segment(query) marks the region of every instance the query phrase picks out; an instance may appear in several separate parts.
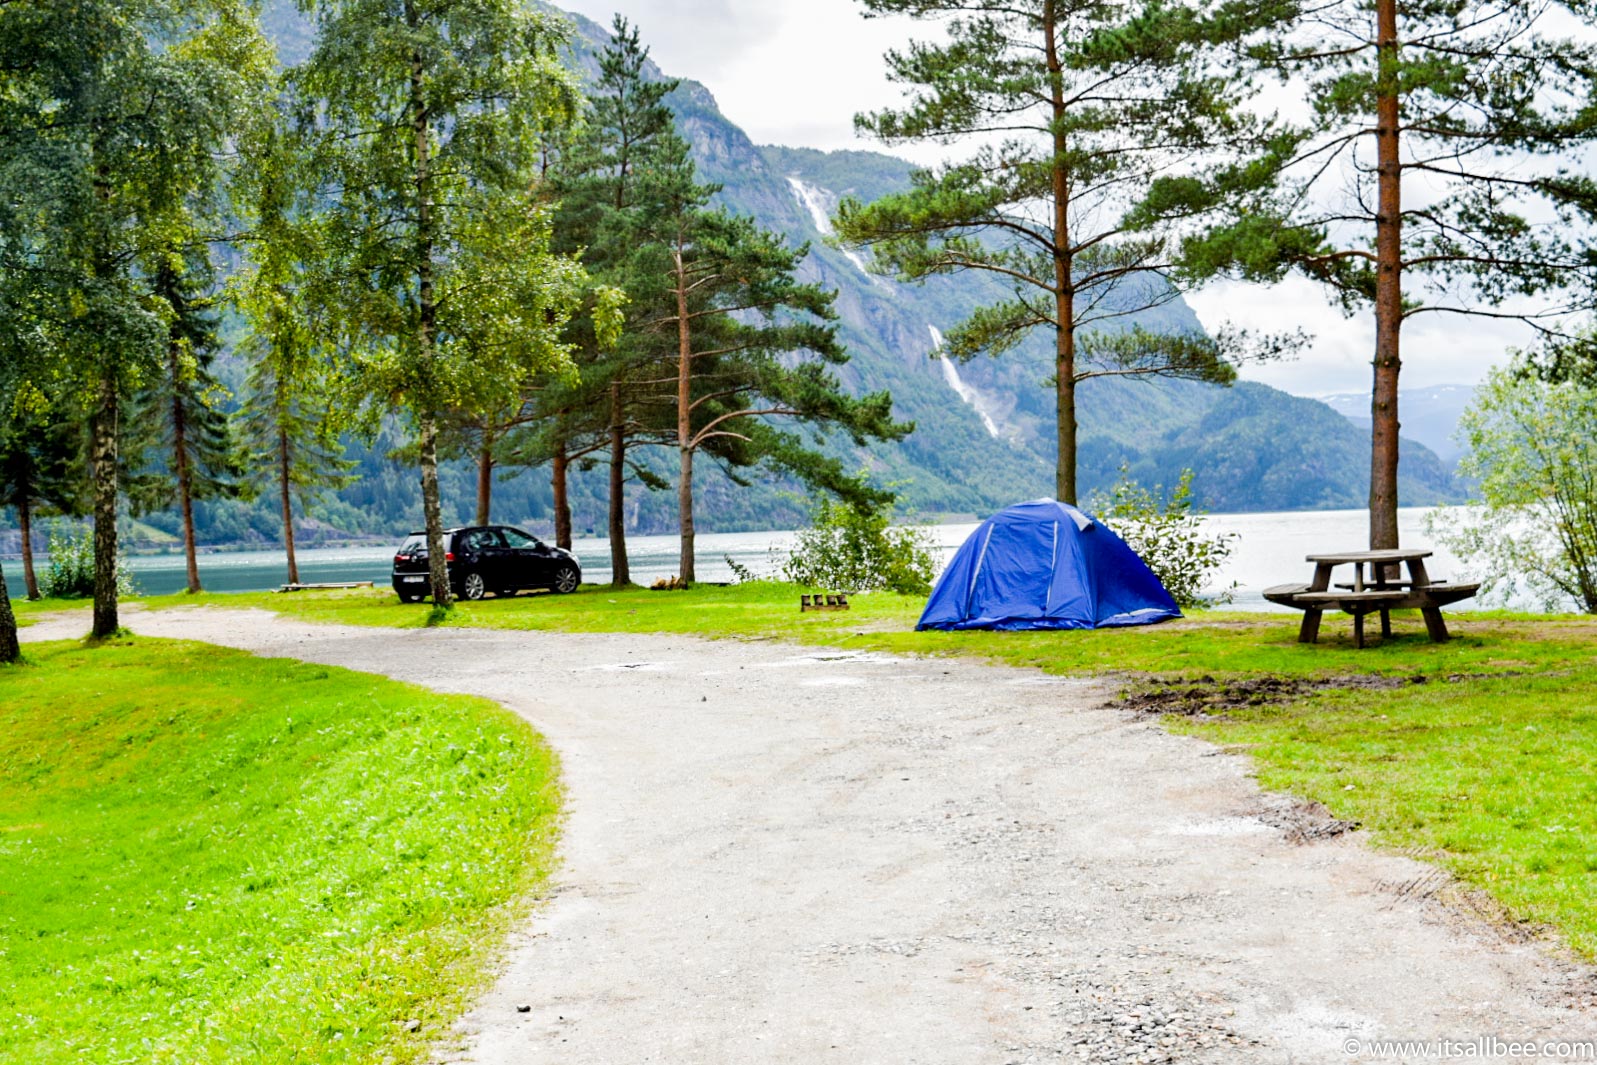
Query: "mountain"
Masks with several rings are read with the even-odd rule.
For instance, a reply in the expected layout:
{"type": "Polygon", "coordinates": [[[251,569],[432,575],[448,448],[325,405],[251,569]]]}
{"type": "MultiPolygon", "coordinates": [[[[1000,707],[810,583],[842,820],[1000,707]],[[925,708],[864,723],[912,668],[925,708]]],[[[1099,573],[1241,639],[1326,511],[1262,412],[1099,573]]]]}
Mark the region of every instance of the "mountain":
{"type": "MultiPolygon", "coordinates": [[[[1466,385],[1444,385],[1427,388],[1400,390],[1399,410],[1403,428],[1408,436],[1428,447],[1450,468],[1456,464],[1464,451],[1454,438],[1462,415],[1474,396],[1476,388],[1466,385]]],[[[1319,397],[1322,401],[1367,432],[1371,424],[1370,397],[1366,392],[1319,397]]]]}
{"type": "MultiPolygon", "coordinates": [[[[830,217],[843,195],[869,200],[908,186],[912,164],[884,153],[759,146],[722,114],[712,94],[697,82],[683,81],[670,101],[706,181],[719,183],[725,204],[811,250],[801,274],[836,290],[841,334],[853,357],[839,375],[851,390],[891,390],[898,418],[915,421],[916,431],[902,443],[879,445],[849,456],[882,482],[897,485],[909,509],[929,517],[979,516],[1016,500],[1052,494],[1055,426],[1050,339],[1040,333],[1005,357],[960,363],[933,357],[943,333],[1005,290],[991,279],[966,274],[909,286],[871,273],[864,257],[829,245],[830,217]]],[[[1321,403],[1254,384],[1225,389],[1177,381],[1133,381],[1109,378],[1086,382],[1080,391],[1082,484],[1087,490],[1112,483],[1123,463],[1143,483],[1170,485],[1191,465],[1200,503],[1216,511],[1360,507],[1367,501],[1368,435],[1321,403]]],[[[388,461],[382,443],[359,451],[364,478],[321,514],[333,526],[391,532],[415,524],[419,501],[413,473],[388,461]]],[[[712,469],[702,481],[701,529],[783,528],[801,521],[805,507],[792,485],[737,486],[712,469]]],[[[551,499],[544,470],[519,472],[496,487],[496,517],[548,528],[551,499]]],[[[1445,466],[1420,443],[1406,441],[1402,482],[1405,502],[1426,503],[1462,498],[1445,466]]],[[[312,36],[292,0],[269,0],[263,18],[286,63],[307,54],[312,36]]],[[[674,529],[673,494],[638,489],[629,496],[629,525],[643,533],[674,529]]],[[[596,470],[574,475],[572,500],[577,530],[604,528],[604,476],[596,470]]],[[[448,520],[465,520],[473,498],[470,468],[453,463],[442,473],[448,520]]],[[[609,34],[590,19],[568,15],[576,29],[572,61],[588,72],[609,34]]],[[[1177,299],[1136,319],[1149,327],[1201,329],[1189,306],[1177,299]]],[[[271,515],[232,513],[242,504],[219,504],[214,521],[231,531],[246,527],[267,536],[271,515]]],[[[656,465],[669,474],[672,456],[661,452],[656,465]]]]}

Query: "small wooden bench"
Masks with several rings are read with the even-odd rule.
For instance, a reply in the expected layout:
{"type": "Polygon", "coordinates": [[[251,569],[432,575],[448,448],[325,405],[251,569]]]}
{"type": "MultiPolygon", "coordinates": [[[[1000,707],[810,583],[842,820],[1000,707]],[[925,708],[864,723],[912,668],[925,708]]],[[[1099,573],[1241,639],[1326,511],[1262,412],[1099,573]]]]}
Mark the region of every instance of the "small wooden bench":
{"type": "Polygon", "coordinates": [[[817,594],[805,594],[801,596],[801,612],[831,610],[850,610],[847,594],[817,594]]]}
{"type": "Polygon", "coordinates": [[[303,583],[282,585],[278,591],[283,593],[316,590],[341,590],[365,588],[373,588],[376,584],[372,581],[353,581],[345,582],[303,583]]]}

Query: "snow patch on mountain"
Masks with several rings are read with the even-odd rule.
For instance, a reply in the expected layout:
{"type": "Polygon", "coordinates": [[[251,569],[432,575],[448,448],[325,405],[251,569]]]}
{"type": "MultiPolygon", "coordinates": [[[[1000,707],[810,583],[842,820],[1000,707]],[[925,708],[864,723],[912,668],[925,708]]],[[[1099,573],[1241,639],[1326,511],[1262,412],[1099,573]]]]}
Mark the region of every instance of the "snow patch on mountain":
{"type": "MultiPolygon", "coordinates": [[[[796,199],[809,213],[816,228],[824,237],[835,236],[835,230],[831,221],[831,213],[836,205],[837,197],[825,189],[810,184],[796,177],[788,176],[787,180],[796,199]]],[[[883,279],[872,273],[864,259],[853,250],[843,249],[843,255],[875,284],[881,284],[883,279]]]]}
{"type": "MultiPolygon", "coordinates": [[[[979,394],[961,378],[954,358],[942,357],[937,360],[941,365],[945,380],[951,389],[968,405],[976,411],[990,435],[996,439],[1000,437],[1000,431],[994,420],[983,408],[979,394]]],[[[944,346],[944,336],[935,325],[927,325],[932,338],[934,354],[944,346]]]]}

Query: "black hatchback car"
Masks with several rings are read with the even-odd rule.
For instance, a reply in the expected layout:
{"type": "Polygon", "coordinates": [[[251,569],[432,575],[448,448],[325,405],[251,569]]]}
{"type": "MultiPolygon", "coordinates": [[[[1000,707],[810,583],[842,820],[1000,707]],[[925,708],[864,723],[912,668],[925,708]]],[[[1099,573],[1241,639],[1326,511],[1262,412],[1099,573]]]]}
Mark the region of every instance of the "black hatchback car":
{"type": "MultiPolygon", "coordinates": [[[[485,594],[510,595],[523,590],[548,589],[564,594],[576,591],[581,583],[580,565],[572,553],[549,545],[518,529],[505,526],[481,526],[447,530],[444,534],[447,567],[454,596],[469,600],[481,599],[485,594]]],[[[412,533],[395,554],[391,584],[403,602],[418,602],[428,595],[429,557],[425,532],[412,533]]]]}

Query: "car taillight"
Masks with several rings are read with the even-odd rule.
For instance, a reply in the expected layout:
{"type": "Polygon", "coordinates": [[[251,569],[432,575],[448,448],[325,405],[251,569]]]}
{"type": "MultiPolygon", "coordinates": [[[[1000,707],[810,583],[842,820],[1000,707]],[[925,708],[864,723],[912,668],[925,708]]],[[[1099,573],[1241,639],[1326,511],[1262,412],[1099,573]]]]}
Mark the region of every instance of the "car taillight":
{"type": "Polygon", "coordinates": [[[397,554],[394,559],[395,564],[399,564],[408,561],[408,557],[402,554],[397,554]]]}
{"type": "Polygon", "coordinates": [[[447,562],[452,562],[456,559],[453,552],[447,552],[445,557],[447,562]]]}

